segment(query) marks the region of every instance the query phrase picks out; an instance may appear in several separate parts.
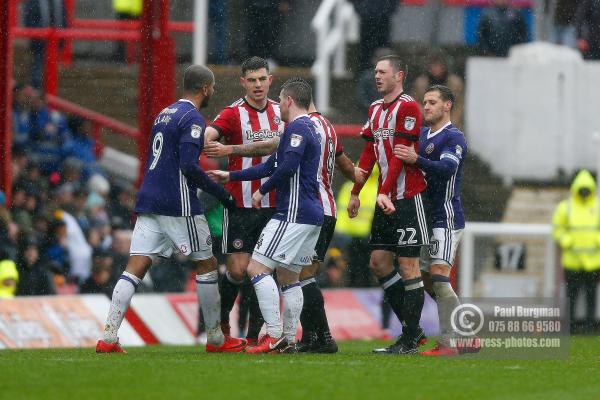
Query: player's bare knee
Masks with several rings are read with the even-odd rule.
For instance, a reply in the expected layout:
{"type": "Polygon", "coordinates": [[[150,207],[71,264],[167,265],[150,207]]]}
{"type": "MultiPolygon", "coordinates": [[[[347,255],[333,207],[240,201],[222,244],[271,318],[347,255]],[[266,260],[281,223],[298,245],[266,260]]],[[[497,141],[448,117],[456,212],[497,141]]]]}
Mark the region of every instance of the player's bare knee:
{"type": "Polygon", "coordinates": [[[288,269],[283,267],[279,267],[278,269],[277,267],[277,279],[280,285],[283,286],[289,285],[298,282],[299,278],[299,273],[288,269]]]}
{"type": "Polygon", "coordinates": [[[308,279],[315,276],[316,272],[321,264],[317,261],[314,261],[312,265],[304,267],[301,271],[300,274],[299,279],[302,280],[308,279]]]}
{"type": "Polygon", "coordinates": [[[132,274],[141,279],[143,279],[146,273],[152,264],[152,258],[148,256],[144,255],[134,255],[130,257],[128,263],[126,267],[125,271],[132,274]]]}
{"type": "Polygon", "coordinates": [[[382,251],[373,251],[371,255],[369,266],[372,272],[377,278],[381,278],[391,274],[394,268],[393,265],[393,261],[391,253],[382,251]]]}
{"type": "Polygon", "coordinates": [[[403,279],[407,280],[408,279],[412,279],[421,277],[421,272],[418,258],[408,257],[399,257],[398,262],[400,267],[400,271],[403,279]]]}
{"type": "Polygon", "coordinates": [[[194,264],[196,268],[196,273],[200,275],[208,273],[217,270],[217,261],[215,257],[214,256],[204,260],[196,260],[195,259],[194,264]]]}
{"type": "Polygon", "coordinates": [[[267,267],[259,262],[255,260],[251,259],[249,263],[247,269],[247,273],[250,278],[251,278],[260,274],[266,273],[267,274],[271,274],[272,270],[267,267]]]}
{"type": "Polygon", "coordinates": [[[239,257],[233,259],[227,265],[227,269],[231,277],[237,281],[242,281],[245,279],[248,267],[248,263],[249,259],[244,259],[239,257]]]}

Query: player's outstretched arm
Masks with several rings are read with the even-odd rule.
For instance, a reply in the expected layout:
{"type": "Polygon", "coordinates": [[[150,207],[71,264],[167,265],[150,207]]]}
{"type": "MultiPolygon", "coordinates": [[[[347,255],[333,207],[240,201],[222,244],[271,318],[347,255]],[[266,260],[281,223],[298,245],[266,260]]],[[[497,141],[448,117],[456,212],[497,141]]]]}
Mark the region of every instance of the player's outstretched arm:
{"type": "Polygon", "coordinates": [[[276,149],[279,143],[279,138],[274,138],[267,141],[262,141],[240,145],[225,145],[215,141],[207,143],[204,151],[207,156],[213,158],[223,157],[233,155],[247,157],[259,157],[272,154],[276,149]]]}
{"type": "Polygon", "coordinates": [[[283,160],[270,178],[259,187],[259,192],[263,195],[271,191],[288,179],[296,172],[300,164],[300,162],[303,154],[289,151],[285,153],[283,160]]]}
{"type": "Polygon", "coordinates": [[[336,165],[345,177],[349,180],[355,183],[364,184],[370,173],[362,168],[356,167],[354,165],[350,159],[345,153],[343,153],[336,157],[336,165]]]}
{"type": "Polygon", "coordinates": [[[358,196],[364,185],[364,183],[372,171],[376,161],[376,157],[373,145],[373,142],[367,141],[359,158],[358,167],[367,173],[363,182],[356,181],[352,189],[351,194],[358,196]]]}
{"type": "Polygon", "coordinates": [[[182,142],[179,147],[180,159],[180,168],[185,177],[193,186],[210,194],[216,198],[227,208],[231,208],[235,207],[235,202],[229,192],[212,180],[209,177],[198,165],[198,161],[200,152],[200,148],[196,144],[189,142],[182,142]]]}
{"type": "Polygon", "coordinates": [[[443,152],[440,160],[430,160],[418,155],[412,146],[398,145],[394,146],[394,156],[406,163],[415,164],[426,173],[432,175],[444,178],[449,178],[454,174],[459,164],[459,159],[455,154],[443,152]]]}
{"type": "Polygon", "coordinates": [[[276,154],[272,154],[266,162],[257,165],[253,167],[237,171],[231,171],[229,174],[229,179],[233,181],[251,181],[261,179],[271,175],[275,169],[276,154]]]}

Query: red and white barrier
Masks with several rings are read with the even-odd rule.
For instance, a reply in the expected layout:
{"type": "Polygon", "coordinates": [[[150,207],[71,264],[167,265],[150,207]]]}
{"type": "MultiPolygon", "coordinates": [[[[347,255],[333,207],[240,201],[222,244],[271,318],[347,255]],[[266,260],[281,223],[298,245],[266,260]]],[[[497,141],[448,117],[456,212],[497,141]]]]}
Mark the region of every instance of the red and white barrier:
{"type": "MultiPolygon", "coordinates": [[[[102,335],[103,325],[110,306],[109,299],[102,295],[75,295],[69,296],[25,297],[0,301],[0,348],[93,347],[102,335]]],[[[198,321],[198,303],[194,293],[173,294],[139,294],[134,297],[119,332],[120,342],[125,346],[139,346],[156,344],[187,345],[196,345],[196,332],[198,321]]],[[[383,336],[380,324],[380,289],[340,289],[323,291],[329,323],[333,335],[337,340],[377,338],[383,336]]],[[[427,334],[436,334],[437,311],[432,301],[427,299],[421,322],[427,334]]],[[[237,304],[231,314],[232,335],[237,335],[237,308],[237,304]]],[[[391,329],[397,333],[399,325],[395,319],[391,329]]]]}

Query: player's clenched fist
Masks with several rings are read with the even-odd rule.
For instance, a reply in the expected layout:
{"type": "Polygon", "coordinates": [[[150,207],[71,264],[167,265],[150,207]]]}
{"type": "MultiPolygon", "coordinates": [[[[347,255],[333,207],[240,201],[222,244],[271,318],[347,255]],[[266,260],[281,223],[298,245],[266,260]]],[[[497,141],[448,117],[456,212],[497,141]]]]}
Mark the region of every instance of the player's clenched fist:
{"type": "Polygon", "coordinates": [[[227,183],[230,179],[230,175],[228,171],[216,170],[209,170],[211,171],[206,171],[209,176],[209,177],[218,182],[223,183],[227,183]]]}
{"type": "Polygon", "coordinates": [[[360,206],[360,201],[358,196],[353,194],[352,194],[349,201],[347,209],[349,218],[355,218],[358,214],[358,213],[360,206]]]}
{"type": "Polygon", "coordinates": [[[261,202],[264,196],[261,194],[259,190],[258,190],[252,194],[252,207],[258,209],[262,208],[261,207],[261,202]]]}
{"type": "Polygon", "coordinates": [[[389,215],[395,212],[395,207],[392,202],[387,195],[383,194],[379,194],[377,198],[377,203],[379,207],[383,210],[384,214],[389,215]]]}
{"type": "Polygon", "coordinates": [[[415,150],[412,146],[407,146],[399,144],[394,147],[394,155],[401,160],[407,163],[412,164],[416,163],[418,156],[415,150]]]}

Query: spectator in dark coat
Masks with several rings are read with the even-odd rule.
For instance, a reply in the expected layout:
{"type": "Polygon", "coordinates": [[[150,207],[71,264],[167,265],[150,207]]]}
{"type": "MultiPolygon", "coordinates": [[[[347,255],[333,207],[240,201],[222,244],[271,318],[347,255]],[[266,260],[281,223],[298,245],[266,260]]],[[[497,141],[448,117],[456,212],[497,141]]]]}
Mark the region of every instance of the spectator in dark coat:
{"type": "Polygon", "coordinates": [[[398,0],[351,0],[360,18],[360,33],[359,56],[359,71],[361,71],[372,68],[371,59],[376,49],[382,47],[391,47],[390,33],[391,31],[391,20],[396,10],[400,3],[398,0]]]}
{"type": "Polygon", "coordinates": [[[17,263],[17,267],[19,274],[19,280],[17,288],[17,296],[29,296],[50,295],[55,294],[55,290],[51,273],[47,266],[40,258],[38,243],[36,239],[32,237],[25,240],[24,246],[20,252],[17,263]]]}
{"type": "Polygon", "coordinates": [[[575,18],[575,24],[578,34],[578,47],[582,52],[586,59],[600,59],[600,0],[582,0],[578,7],[575,18]]]}
{"type": "Polygon", "coordinates": [[[526,42],[528,39],[527,28],[522,14],[520,11],[509,6],[508,0],[494,0],[494,7],[485,10],[482,14],[478,28],[478,46],[481,55],[490,56],[506,57],[510,49],[513,45],[526,42]]]}

